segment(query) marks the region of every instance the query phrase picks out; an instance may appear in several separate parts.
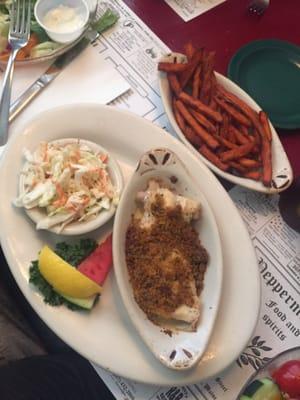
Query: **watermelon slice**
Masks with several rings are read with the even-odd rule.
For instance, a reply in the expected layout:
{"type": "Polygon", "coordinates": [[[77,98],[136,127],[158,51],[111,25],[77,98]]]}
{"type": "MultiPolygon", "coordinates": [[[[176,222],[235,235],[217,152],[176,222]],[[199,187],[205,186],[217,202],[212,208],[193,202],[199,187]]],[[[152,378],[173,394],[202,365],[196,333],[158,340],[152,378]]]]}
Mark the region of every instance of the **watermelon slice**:
{"type": "Polygon", "coordinates": [[[95,282],[99,285],[103,284],[106,278],[112,264],[112,234],[110,234],[105,241],[100,244],[87,258],[82,261],[78,267],[78,271],[79,271],[86,276],[95,282]]]}

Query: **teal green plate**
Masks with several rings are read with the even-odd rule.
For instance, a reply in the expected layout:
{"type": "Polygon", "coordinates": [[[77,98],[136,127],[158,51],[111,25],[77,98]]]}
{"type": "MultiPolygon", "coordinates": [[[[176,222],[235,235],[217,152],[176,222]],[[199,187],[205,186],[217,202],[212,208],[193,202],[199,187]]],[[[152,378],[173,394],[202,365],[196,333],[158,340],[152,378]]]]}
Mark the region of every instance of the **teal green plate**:
{"type": "Polygon", "coordinates": [[[249,94],[268,114],[273,125],[279,128],[290,129],[300,128],[300,47],[284,41],[274,40],[260,40],[251,42],[238,50],[231,60],[228,69],[228,76],[249,94]]]}

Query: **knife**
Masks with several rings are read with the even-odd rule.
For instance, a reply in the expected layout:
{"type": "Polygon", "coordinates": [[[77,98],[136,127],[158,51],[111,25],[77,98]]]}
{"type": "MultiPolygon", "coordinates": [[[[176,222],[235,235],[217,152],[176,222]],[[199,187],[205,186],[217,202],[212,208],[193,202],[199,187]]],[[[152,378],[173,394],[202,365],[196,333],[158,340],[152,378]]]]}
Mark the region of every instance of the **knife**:
{"type": "Polygon", "coordinates": [[[52,82],[65,67],[69,64],[91,43],[95,41],[100,35],[97,31],[90,29],[85,33],[83,38],[73,47],[65,53],[58,57],[38,79],[15,101],[11,104],[10,109],[9,122],[12,122],[15,117],[37,96],[40,92],[52,82]]]}

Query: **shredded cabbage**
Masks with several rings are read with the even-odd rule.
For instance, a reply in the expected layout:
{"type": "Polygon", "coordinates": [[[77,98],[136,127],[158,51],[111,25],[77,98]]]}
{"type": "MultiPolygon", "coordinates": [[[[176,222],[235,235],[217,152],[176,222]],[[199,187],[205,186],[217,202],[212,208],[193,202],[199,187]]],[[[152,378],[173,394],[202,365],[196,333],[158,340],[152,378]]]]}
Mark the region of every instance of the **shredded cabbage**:
{"type": "Polygon", "coordinates": [[[119,194],[113,184],[107,170],[108,155],[103,153],[95,153],[86,145],[79,142],[69,144],[63,144],[41,142],[34,152],[25,149],[23,153],[26,161],[21,173],[24,190],[14,202],[14,206],[29,209],[37,207],[43,208],[47,216],[37,224],[37,229],[48,229],[57,225],[63,227],[75,220],[84,221],[94,217],[104,210],[108,210],[118,204],[119,194]]]}

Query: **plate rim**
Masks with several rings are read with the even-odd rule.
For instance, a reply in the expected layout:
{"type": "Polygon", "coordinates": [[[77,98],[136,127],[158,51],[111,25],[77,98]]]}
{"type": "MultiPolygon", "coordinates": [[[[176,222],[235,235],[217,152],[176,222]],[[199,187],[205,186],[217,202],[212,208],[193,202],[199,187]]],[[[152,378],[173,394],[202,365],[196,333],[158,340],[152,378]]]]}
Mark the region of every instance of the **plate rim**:
{"type": "MultiPolygon", "coordinates": [[[[247,91],[240,84],[240,83],[237,79],[238,72],[239,72],[242,61],[259,50],[272,48],[281,50],[285,51],[288,49],[298,55],[300,60],[300,47],[295,44],[284,40],[272,38],[270,39],[260,39],[249,42],[243,46],[238,49],[233,55],[230,60],[227,69],[227,77],[239,86],[242,90],[247,91]]],[[[290,122],[285,118],[273,118],[272,122],[277,128],[282,129],[292,130],[300,128],[300,112],[295,116],[298,118],[298,122],[290,122]]]]}
{"type": "MultiPolygon", "coordinates": [[[[252,328],[243,340],[243,347],[238,349],[233,355],[230,360],[225,363],[220,370],[211,376],[218,374],[232,364],[242,350],[247,344],[255,329],[258,322],[261,299],[260,275],[258,270],[254,248],[247,229],[232,200],[221,184],[206,166],[179,141],[161,128],[149,121],[131,112],[124,110],[120,110],[110,106],[102,105],[98,103],[78,103],[74,104],[63,105],[51,108],[38,113],[18,126],[14,126],[14,130],[7,145],[3,155],[0,160],[0,175],[2,166],[5,162],[8,152],[24,129],[35,121],[39,117],[46,114],[50,114],[58,110],[74,109],[74,107],[89,108],[96,108],[97,112],[108,109],[118,113],[124,114],[125,118],[130,118],[137,119],[163,135],[168,136],[168,141],[175,146],[181,147],[184,153],[193,158],[195,163],[200,164],[204,169],[204,173],[209,174],[211,179],[214,183],[223,193],[225,197],[232,205],[232,209],[236,217],[240,222],[240,227],[248,239],[247,247],[257,268],[254,279],[257,290],[255,316],[252,321],[252,328]]],[[[30,296],[26,291],[29,283],[22,278],[21,273],[17,273],[16,269],[10,266],[14,261],[13,255],[9,251],[8,241],[2,230],[0,230],[0,238],[3,251],[9,267],[17,284],[25,297],[43,321],[50,326],[53,331],[64,340],[68,343],[68,334],[62,334],[57,327],[50,324],[48,319],[43,317],[43,313],[38,308],[37,303],[42,303],[41,298],[37,301],[31,301],[30,296]]],[[[116,374],[124,376],[125,378],[134,380],[142,383],[166,386],[174,385],[174,380],[167,378],[159,382],[147,379],[143,377],[134,377],[129,374],[120,373],[120,368],[115,369],[103,362],[101,367],[116,374]]],[[[203,379],[202,377],[193,378],[177,375],[176,380],[177,384],[182,385],[194,383],[203,379]]],[[[96,370],[100,365],[91,356],[89,359],[96,370]]],[[[87,357],[85,352],[73,345],[76,350],[85,357],[87,357]]],[[[252,302],[251,309],[255,308],[252,302]]]]}

